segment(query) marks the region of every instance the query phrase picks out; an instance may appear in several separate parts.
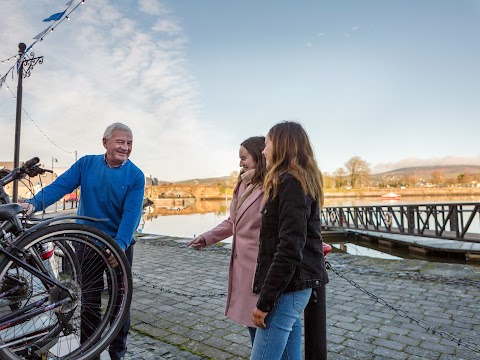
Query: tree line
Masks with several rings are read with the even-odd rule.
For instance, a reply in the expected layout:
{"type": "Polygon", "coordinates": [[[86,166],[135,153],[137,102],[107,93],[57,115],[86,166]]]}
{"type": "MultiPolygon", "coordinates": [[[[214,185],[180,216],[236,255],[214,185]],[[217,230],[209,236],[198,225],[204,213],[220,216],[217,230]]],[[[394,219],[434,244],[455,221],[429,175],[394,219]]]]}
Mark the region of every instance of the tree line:
{"type": "Polygon", "coordinates": [[[447,174],[440,169],[435,169],[429,173],[424,170],[418,174],[409,172],[392,175],[386,174],[372,175],[370,164],[358,156],[354,156],[347,161],[343,167],[339,167],[333,173],[323,172],[324,187],[328,189],[368,188],[407,187],[415,187],[419,186],[434,187],[476,187],[480,182],[480,174],[465,173],[453,174],[447,174]]]}

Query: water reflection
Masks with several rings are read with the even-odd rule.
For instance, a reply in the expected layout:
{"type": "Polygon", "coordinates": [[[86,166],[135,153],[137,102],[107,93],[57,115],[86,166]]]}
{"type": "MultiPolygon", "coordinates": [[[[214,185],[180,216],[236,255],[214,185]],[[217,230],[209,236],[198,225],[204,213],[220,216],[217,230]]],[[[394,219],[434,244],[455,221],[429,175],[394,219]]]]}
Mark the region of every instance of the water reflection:
{"type": "Polygon", "coordinates": [[[381,251],[370,248],[353,243],[348,242],[346,243],[329,243],[336,251],[332,249],[333,252],[339,252],[346,253],[354,255],[364,256],[378,258],[394,260],[399,260],[403,258],[401,257],[388,254],[381,251]]]}
{"type": "Polygon", "coordinates": [[[172,202],[173,199],[161,199],[166,201],[159,204],[156,200],[156,206],[149,209],[144,213],[142,221],[139,228],[143,233],[158,234],[179,237],[191,238],[211,229],[224,220],[228,218],[228,213],[230,201],[221,200],[195,201],[195,199],[176,199],[178,202],[172,202]],[[186,200],[182,203],[178,200],[186,200]]]}

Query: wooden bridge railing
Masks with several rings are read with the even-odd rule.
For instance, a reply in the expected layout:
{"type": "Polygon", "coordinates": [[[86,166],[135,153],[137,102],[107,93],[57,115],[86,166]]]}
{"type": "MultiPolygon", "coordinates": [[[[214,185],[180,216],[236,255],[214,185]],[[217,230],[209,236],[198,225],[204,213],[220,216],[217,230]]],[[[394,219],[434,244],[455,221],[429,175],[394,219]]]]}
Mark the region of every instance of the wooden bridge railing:
{"type": "Polygon", "coordinates": [[[331,228],[356,229],[420,236],[460,240],[465,241],[480,242],[480,203],[448,203],[444,204],[422,204],[400,205],[370,206],[328,207],[322,209],[322,225],[331,228]]]}

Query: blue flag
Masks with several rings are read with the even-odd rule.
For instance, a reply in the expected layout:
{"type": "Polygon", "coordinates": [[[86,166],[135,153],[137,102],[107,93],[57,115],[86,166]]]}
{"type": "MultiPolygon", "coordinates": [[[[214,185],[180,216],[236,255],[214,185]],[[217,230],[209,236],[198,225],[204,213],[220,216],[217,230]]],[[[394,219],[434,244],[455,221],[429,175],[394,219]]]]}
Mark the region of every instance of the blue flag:
{"type": "Polygon", "coordinates": [[[65,11],[62,12],[54,14],[47,18],[43,20],[43,22],[56,21],[60,20],[63,16],[65,13],[65,11]]]}

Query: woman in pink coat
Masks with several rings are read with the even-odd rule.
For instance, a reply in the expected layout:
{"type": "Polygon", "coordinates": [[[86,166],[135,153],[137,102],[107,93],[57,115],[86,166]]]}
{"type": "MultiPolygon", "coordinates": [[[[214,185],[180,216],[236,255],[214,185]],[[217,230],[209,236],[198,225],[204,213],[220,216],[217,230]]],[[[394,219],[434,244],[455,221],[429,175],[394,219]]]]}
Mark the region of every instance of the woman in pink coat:
{"type": "Polygon", "coordinates": [[[261,209],[263,197],[263,182],[266,172],[266,163],[262,152],[265,146],[265,138],[261,136],[249,138],[240,144],[239,154],[241,170],[238,183],[235,188],[230,208],[230,216],[216,227],[197,237],[188,244],[197,250],[233,236],[229,269],[228,290],[225,311],[225,315],[236,322],[248,327],[253,344],[256,329],[251,318],[252,312],[258,300],[258,295],[254,294],[252,288],[258,252],[261,220],[261,209]]]}

